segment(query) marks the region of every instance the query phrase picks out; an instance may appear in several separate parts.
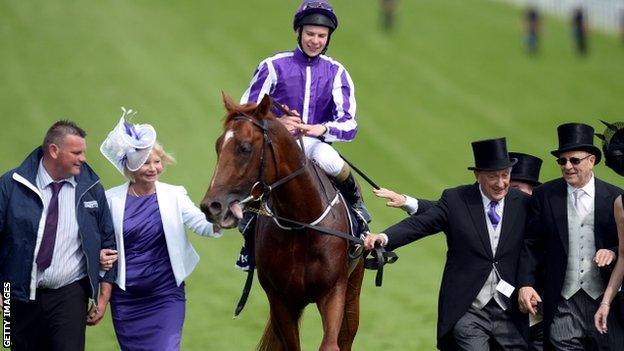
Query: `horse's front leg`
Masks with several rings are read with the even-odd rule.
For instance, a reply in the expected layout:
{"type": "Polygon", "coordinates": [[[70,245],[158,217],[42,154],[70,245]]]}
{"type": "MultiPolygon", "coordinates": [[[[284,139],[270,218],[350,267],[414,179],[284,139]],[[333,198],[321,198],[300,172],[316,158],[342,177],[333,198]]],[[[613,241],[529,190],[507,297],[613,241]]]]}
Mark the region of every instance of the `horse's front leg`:
{"type": "Polygon", "coordinates": [[[274,345],[266,347],[260,347],[259,350],[273,351],[280,350],[287,351],[300,351],[299,320],[303,311],[303,307],[286,300],[281,296],[275,293],[271,293],[267,292],[267,296],[270,304],[270,319],[269,324],[265,333],[273,332],[281,347],[274,345]]]}
{"type": "Polygon", "coordinates": [[[339,346],[341,351],[351,351],[353,342],[359,326],[359,309],[360,295],[364,272],[364,259],[360,258],[354,270],[349,276],[347,286],[345,306],[341,331],[339,337],[339,346]]]}
{"type": "Polygon", "coordinates": [[[338,338],[341,327],[344,311],[346,291],[346,278],[344,279],[339,279],[336,285],[317,301],[317,306],[321,315],[323,326],[324,335],[319,350],[322,351],[339,351],[338,338]]]}

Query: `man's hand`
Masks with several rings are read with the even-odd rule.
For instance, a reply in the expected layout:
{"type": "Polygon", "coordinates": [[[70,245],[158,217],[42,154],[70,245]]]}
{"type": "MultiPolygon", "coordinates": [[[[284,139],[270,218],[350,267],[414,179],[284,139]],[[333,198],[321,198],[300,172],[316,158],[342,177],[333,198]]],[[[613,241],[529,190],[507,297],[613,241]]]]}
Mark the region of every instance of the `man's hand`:
{"type": "Polygon", "coordinates": [[[542,300],[538,293],[531,287],[528,286],[520,288],[518,296],[519,308],[521,312],[525,313],[529,313],[533,315],[537,314],[537,306],[539,302],[542,302],[542,300]]]}
{"type": "Polygon", "coordinates": [[[299,133],[299,126],[301,125],[302,121],[299,114],[297,110],[290,110],[288,106],[284,104],[280,105],[289,113],[282,116],[278,119],[287,129],[291,134],[296,135],[299,133]]]}
{"type": "Polygon", "coordinates": [[[94,326],[99,323],[105,314],[106,308],[110,298],[112,290],[112,284],[107,282],[100,282],[100,294],[98,297],[98,301],[97,306],[94,302],[89,309],[87,316],[86,324],[89,326],[94,326]]]}
{"type": "Polygon", "coordinates": [[[108,249],[101,249],[100,252],[100,270],[107,271],[111,269],[113,265],[116,261],[118,257],[117,252],[116,250],[108,249]]]}
{"type": "Polygon", "coordinates": [[[406,197],[393,191],[383,188],[378,189],[373,189],[374,194],[378,197],[384,198],[390,200],[385,204],[389,207],[399,208],[405,205],[406,201],[406,197]]]}
{"type": "Polygon", "coordinates": [[[379,234],[375,234],[369,233],[364,239],[364,246],[366,250],[372,250],[375,246],[376,242],[383,246],[387,243],[386,242],[385,237],[379,234]]]}
{"type": "Polygon", "coordinates": [[[287,129],[291,134],[295,134],[299,131],[299,127],[301,124],[301,120],[299,117],[293,116],[283,116],[277,119],[287,128],[287,129]]]}
{"type": "Polygon", "coordinates": [[[594,261],[598,267],[604,267],[609,265],[615,260],[616,256],[616,255],[612,250],[606,249],[601,249],[596,252],[594,259],[594,261]]]}
{"type": "Polygon", "coordinates": [[[306,136],[311,136],[316,137],[324,135],[327,131],[328,130],[326,126],[321,124],[308,125],[306,124],[301,124],[297,127],[304,132],[306,136]]]}

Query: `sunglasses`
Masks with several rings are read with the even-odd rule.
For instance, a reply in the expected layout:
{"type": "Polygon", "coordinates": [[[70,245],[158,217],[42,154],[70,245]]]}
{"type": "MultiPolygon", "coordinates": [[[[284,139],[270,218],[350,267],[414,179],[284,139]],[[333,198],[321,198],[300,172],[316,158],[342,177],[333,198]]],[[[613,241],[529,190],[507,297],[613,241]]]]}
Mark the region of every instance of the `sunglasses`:
{"type": "Polygon", "coordinates": [[[588,157],[593,156],[590,154],[582,158],[572,157],[569,158],[561,157],[556,160],[557,163],[562,166],[567,164],[568,160],[572,165],[576,165],[580,164],[581,161],[588,158],[588,157]]]}

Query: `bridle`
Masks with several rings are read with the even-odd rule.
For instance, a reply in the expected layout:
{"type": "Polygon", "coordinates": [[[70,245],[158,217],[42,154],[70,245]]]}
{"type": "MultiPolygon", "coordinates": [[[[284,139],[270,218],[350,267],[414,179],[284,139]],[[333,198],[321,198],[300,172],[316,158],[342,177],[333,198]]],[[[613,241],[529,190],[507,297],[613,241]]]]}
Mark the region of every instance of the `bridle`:
{"type": "MultiPolygon", "coordinates": [[[[233,117],[233,121],[241,121],[248,122],[262,131],[263,139],[258,176],[256,182],[252,185],[248,197],[238,203],[242,205],[251,202],[260,202],[266,208],[266,200],[275,189],[304,173],[308,165],[308,160],[305,154],[304,144],[300,133],[298,137],[298,141],[302,149],[302,157],[301,166],[295,171],[269,184],[265,181],[266,155],[267,149],[270,149],[276,169],[276,178],[278,178],[279,161],[272,141],[268,132],[267,119],[258,121],[246,113],[233,117]],[[261,190],[259,195],[255,197],[254,192],[258,186],[261,190]]],[[[282,217],[270,211],[257,209],[252,211],[260,215],[271,217],[283,229],[288,229],[280,225],[278,221],[286,222],[295,225],[297,229],[308,228],[321,233],[339,237],[348,241],[363,245],[363,239],[331,228],[316,225],[329,212],[327,211],[318,219],[312,223],[305,223],[282,217]]],[[[375,283],[378,287],[382,285],[384,264],[393,263],[399,258],[394,252],[386,252],[383,247],[377,246],[373,250],[373,258],[365,259],[365,268],[377,270],[375,283]]],[[[235,310],[235,317],[239,315],[246,303],[252,284],[254,270],[250,269],[247,275],[242,294],[235,310]]],[[[272,100],[274,105],[288,114],[284,107],[272,100]]],[[[328,207],[329,211],[333,203],[328,207]]]]}
{"type": "MultiPolygon", "coordinates": [[[[267,121],[265,120],[257,121],[250,116],[243,114],[232,119],[236,121],[245,121],[251,123],[262,131],[263,135],[263,139],[258,176],[256,181],[252,186],[249,192],[249,196],[241,201],[240,204],[243,205],[249,202],[256,202],[268,198],[273,190],[304,173],[306,168],[308,165],[308,160],[304,153],[303,156],[302,165],[295,171],[281,178],[270,184],[267,183],[265,179],[266,157],[265,157],[267,149],[270,149],[276,169],[276,178],[278,175],[279,162],[277,158],[277,153],[275,152],[274,145],[269,135],[268,130],[267,121]],[[259,195],[254,195],[256,187],[260,187],[261,191],[259,195]]],[[[302,149],[304,145],[300,135],[299,140],[302,149]]]]}
{"type": "MultiPolygon", "coordinates": [[[[279,179],[271,184],[267,184],[264,178],[266,165],[266,150],[270,148],[276,167],[276,177],[277,175],[277,168],[279,164],[274,147],[268,132],[267,120],[262,120],[258,121],[246,114],[242,114],[232,119],[239,121],[245,121],[251,123],[262,131],[263,135],[263,143],[260,158],[260,167],[257,180],[252,187],[248,197],[239,202],[242,205],[249,202],[260,202],[266,205],[265,201],[270,195],[273,190],[304,173],[308,164],[308,160],[304,149],[302,153],[303,160],[301,167],[295,171],[279,179]],[[254,191],[259,186],[262,190],[259,196],[254,196],[254,191]]],[[[317,231],[321,233],[339,237],[348,241],[362,245],[364,241],[360,238],[331,228],[316,225],[320,221],[318,220],[311,223],[306,223],[291,219],[282,217],[268,210],[251,210],[257,214],[270,217],[277,221],[287,222],[299,228],[285,228],[280,225],[283,229],[298,229],[307,228],[317,231]]],[[[393,252],[386,252],[381,248],[376,248],[378,262],[375,262],[379,268],[378,275],[376,281],[377,285],[381,287],[381,281],[383,273],[382,267],[386,262],[382,262],[385,258],[389,263],[393,263],[397,258],[393,252]]],[[[299,142],[302,148],[304,147],[301,135],[299,135],[299,142]]]]}

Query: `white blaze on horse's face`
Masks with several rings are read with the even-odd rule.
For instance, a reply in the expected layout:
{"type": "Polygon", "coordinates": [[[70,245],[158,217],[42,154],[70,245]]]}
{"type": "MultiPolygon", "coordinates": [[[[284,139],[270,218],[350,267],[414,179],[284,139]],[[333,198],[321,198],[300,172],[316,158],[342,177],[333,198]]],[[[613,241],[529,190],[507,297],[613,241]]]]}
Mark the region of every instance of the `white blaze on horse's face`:
{"type": "MultiPolygon", "coordinates": [[[[223,138],[223,141],[221,146],[221,150],[224,150],[226,145],[228,141],[234,137],[234,131],[230,130],[228,130],[225,134],[223,138]]],[[[210,186],[211,188],[214,184],[216,177],[217,179],[217,175],[216,173],[219,168],[219,165],[217,160],[217,164],[215,167],[215,173],[210,184],[210,186]]]]}
{"type": "Polygon", "coordinates": [[[225,149],[225,147],[228,141],[234,137],[234,131],[230,130],[229,130],[225,133],[224,137],[221,150],[225,149]]]}

